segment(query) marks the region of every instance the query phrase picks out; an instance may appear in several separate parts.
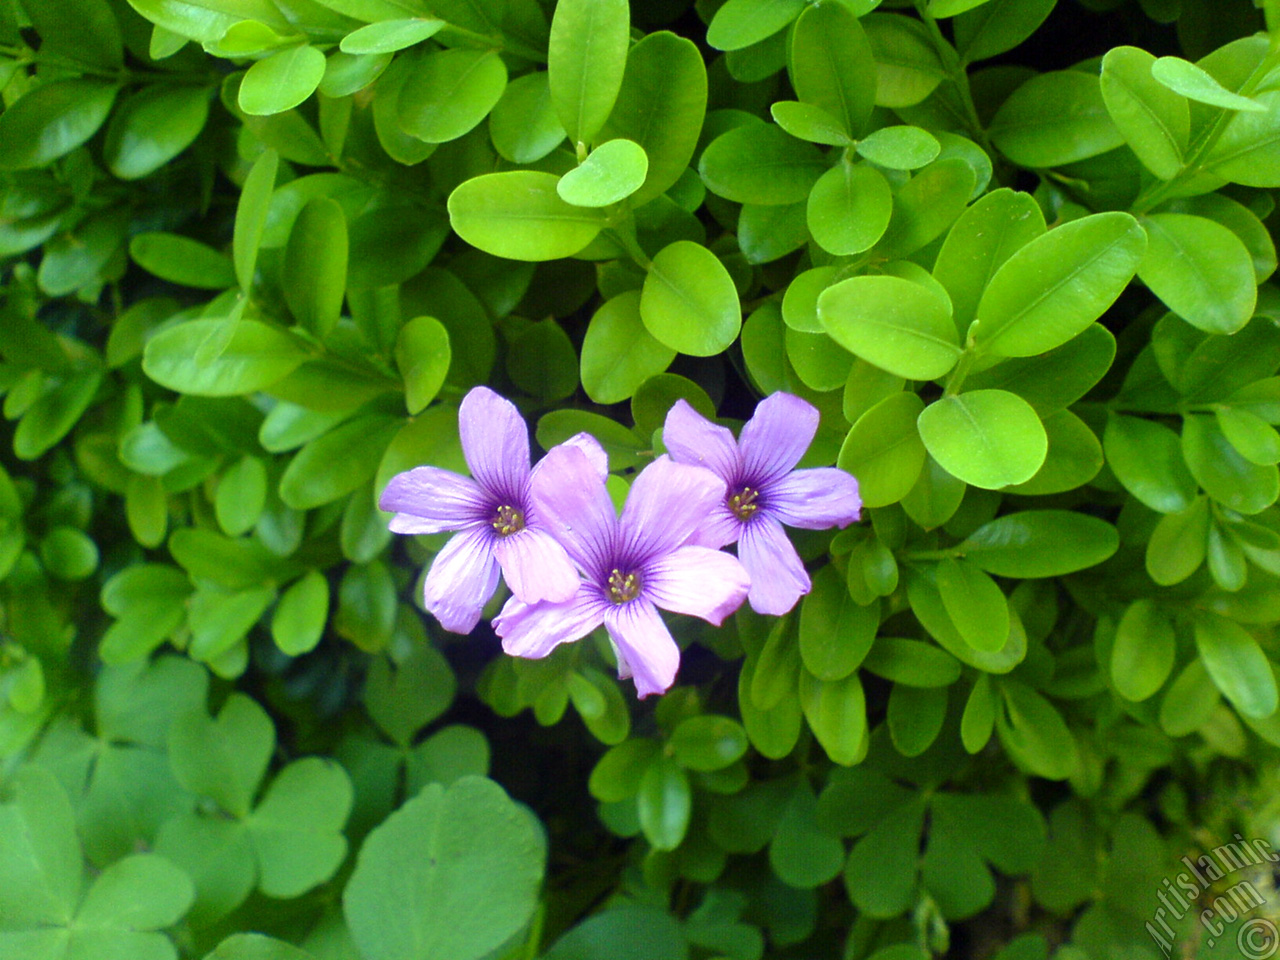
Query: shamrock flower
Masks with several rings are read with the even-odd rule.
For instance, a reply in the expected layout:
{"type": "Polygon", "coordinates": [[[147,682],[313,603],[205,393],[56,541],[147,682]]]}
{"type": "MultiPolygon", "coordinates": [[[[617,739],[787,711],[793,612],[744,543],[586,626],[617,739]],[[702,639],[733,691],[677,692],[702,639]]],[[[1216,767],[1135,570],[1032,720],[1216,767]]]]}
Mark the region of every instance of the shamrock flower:
{"type": "Polygon", "coordinates": [[[810,579],[782,524],[808,529],[845,526],[859,518],[861,503],[856,479],[839,468],[793,469],[810,445],[819,424],[818,410],[801,398],[779,391],[761,402],[736,443],[730,431],[705,419],[682,399],[667,413],[662,440],[676,462],[708,466],[722,481],[722,493],[697,541],[717,547],[738,541],[738,556],[751,577],[749,603],[756,612],[778,615],[788,612],[811,587],[810,579]]]}
{"type": "MultiPolygon", "coordinates": [[[[379,501],[381,509],[395,512],[389,528],[396,533],[423,534],[458,531],[436,556],[424,583],[424,605],[448,631],[469,633],[480,620],[482,608],[496,590],[499,567],[513,593],[528,602],[569,600],[578,588],[578,577],[566,551],[547,530],[530,498],[531,471],[527,426],[513,404],[483,386],[468,392],[459,409],[459,430],[464,455],[474,480],[437,467],[423,466],[396,475],[388,484],[379,501]]],[[[582,434],[570,441],[601,479],[605,473],[604,452],[594,440],[582,434]]]]}
{"type": "Polygon", "coordinates": [[[532,603],[511,598],[493,623],[507,654],[540,659],[561,643],[581,639],[603,623],[617,650],[620,677],[634,677],[639,697],[665,691],[674,680],[681,655],[657,608],[696,616],[718,625],[743,602],[748,590],[748,575],[736,558],[717,550],[687,543],[723,497],[723,485],[711,472],[660,457],[641,472],[632,486],[620,518],[616,514],[601,476],[581,449],[564,444],[546,454],[532,482],[533,504],[583,572],[577,595],[567,601],[532,603]]]}

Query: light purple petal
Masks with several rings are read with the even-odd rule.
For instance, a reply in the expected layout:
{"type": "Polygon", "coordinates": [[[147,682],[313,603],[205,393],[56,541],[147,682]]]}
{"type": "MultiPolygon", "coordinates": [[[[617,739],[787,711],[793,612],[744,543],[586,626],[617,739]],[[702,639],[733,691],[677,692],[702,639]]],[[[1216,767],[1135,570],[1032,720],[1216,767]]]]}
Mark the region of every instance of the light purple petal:
{"type": "Polygon", "coordinates": [[[707,468],[677,463],[664,454],[642,471],[631,486],[619,523],[620,532],[633,558],[639,562],[664,555],[684,544],[704,526],[724,497],[724,482],[707,468]]]}
{"type": "Polygon", "coordinates": [[[844,470],[832,467],[794,471],[768,487],[766,511],[785,525],[807,529],[824,529],[835,526],[844,527],[859,519],[861,506],[857,480],[844,470]]]}
{"type": "Polygon", "coordinates": [[[747,596],[750,581],[746,571],[737,558],[720,551],[698,546],[684,546],[652,563],[646,568],[642,594],[661,608],[677,613],[697,616],[717,626],[740,606],[747,596]]]}
{"type": "Polygon", "coordinates": [[[706,419],[684,400],[680,398],[668,412],[663,429],[663,442],[673,459],[681,463],[705,466],[727,483],[737,478],[741,465],[737,443],[729,430],[706,419]]]}
{"type": "Polygon", "coordinates": [[[487,388],[479,386],[468,392],[459,407],[459,424],[461,443],[466,461],[475,479],[492,495],[515,501],[512,506],[521,506],[530,474],[530,462],[528,432],[525,422],[513,404],[487,388]]]}
{"type": "MultiPolygon", "coordinates": [[[[585,453],[602,481],[608,478],[608,460],[607,453],[597,439],[587,432],[580,432],[564,441],[557,446],[569,446],[576,447],[585,453]]],[[[535,474],[541,465],[541,461],[532,469],[535,474]]]]}
{"type": "Polygon", "coordinates": [[[739,450],[743,460],[742,480],[757,487],[766,485],[792,470],[807,450],[815,435],[819,424],[819,414],[816,408],[799,397],[783,392],[777,392],[766,398],[757,405],[754,415],[743,427],[739,441],[739,450]]]}
{"type": "Polygon", "coordinates": [[[750,577],[749,603],[752,609],[761,614],[780,615],[790,611],[799,599],[810,591],[811,581],[799,557],[781,525],[769,516],[756,515],[746,526],[738,545],[738,556],[750,577]]]}
{"type": "Polygon", "coordinates": [[[619,655],[620,677],[632,676],[640,698],[665,692],[673,683],[679,667],[680,651],[655,606],[644,600],[638,599],[627,604],[610,606],[604,617],[605,625],[619,655]]]}
{"type": "Polygon", "coordinates": [[[455,535],[438,553],[426,577],[424,587],[424,605],[448,631],[468,634],[478,623],[483,607],[496,590],[499,568],[492,551],[493,530],[483,527],[477,527],[455,535]]]}
{"type": "Polygon", "coordinates": [[[493,550],[507,584],[515,596],[525,603],[536,603],[543,601],[563,602],[572,598],[579,588],[580,577],[564,548],[544,529],[527,528],[510,536],[496,538],[493,550]]]}
{"type": "Polygon", "coordinates": [[[494,631],[501,637],[504,651],[510,655],[536,659],[547,656],[559,644],[580,639],[602,624],[608,604],[598,593],[583,588],[572,600],[560,603],[544,602],[532,605],[526,604],[513,597],[509,599],[493,622],[494,631]]]}
{"type": "Polygon", "coordinates": [[[565,548],[569,555],[594,582],[607,575],[616,536],[618,520],[604,482],[589,456],[577,446],[563,444],[554,448],[544,457],[532,482],[532,505],[540,522],[565,548]]]}
{"type": "Polygon", "coordinates": [[[716,549],[735,542],[741,534],[743,523],[736,515],[732,513],[724,502],[720,501],[710,512],[692,536],[688,539],[687,543],[716,549]]]}
{"type": "Polygon", "coordinates": [[[398,514],[388,524],[395,533],[426,534],[459,529],[468,524],[486,518],[491,505],[480,487],[472,479],[432,466],[422,466],[396,475],[388,483],[379,500],[380,509],[398,514]]]}

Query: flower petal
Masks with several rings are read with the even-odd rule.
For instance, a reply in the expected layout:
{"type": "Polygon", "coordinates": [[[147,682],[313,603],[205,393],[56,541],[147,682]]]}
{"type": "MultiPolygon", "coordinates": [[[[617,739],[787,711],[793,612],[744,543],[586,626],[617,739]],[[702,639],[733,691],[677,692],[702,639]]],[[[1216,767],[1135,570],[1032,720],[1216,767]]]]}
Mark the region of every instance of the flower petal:
{"type": "Polygon", "coordinates": [[[740,478],[747,484],[758,488],[780,478],[793,469],[807,450],[815,435],[819,422],[819,414],[816,408],[803,399],[784,392],[776,392],[759,403],[752,418],[744,425],[739,438],[739,449],[743,462],[743,472],[740,478]]]}
{"type": "Polygon", "coordinates": [[[723,501],[714,507],[691,537],[686,541],[688,544],[704,546],[716,549],[735,542],[741,534],[743,523],[736,515],[732,513],[723,501]]]}
{"type": "Polygon", "coordinates": [[[736,479],[741,466],[737,443],[729,430],[706,419],[684,400],[680,399],[669,410],[663,428],[663,443],[676,462],[705,466],[718,475],[726,484],[736,479]]]}
{"type": "Polygon", "coordinates": [[[604,616],[605,625],[619,655],[619,677],[633,677],[640,698],[665,692],[674,681],[680,663],[680,651],[654,604],[641,599],[622,605],[610,605],[604,616]]]}
{"type": "Polygon", "coordinates": [[[424,534],[455,530],[475,521],[485,519],[490,509],[488,499],[475,481],[452,472],[431,466],[422,466],[396,475],[388,483],[379,500],[379,509],[397,513],[388,526],[395,533],[424,534]]]}
{"type": "Polygon", "coordinates": [[[499,568],[492,551],[493,530],[483,527],[478,527],[456,534],[438,553],[426,577],[424,587],[424,605],[447,630],[458,633],[469,633],[479,621],[483,607],[494,593],[498,580],[499,568]]]}
{"type": "Polygon", "coordinates": [[[607,576],[615,544],[618,520],[603,479],[589,456],[579,446],[562,444],[554,448],[543,458],[531,485],[531,503],[539,522],[564,546],[569,555],[593,581],[600,582],[607,576]]]}
{"type": "Polygon", "coordinates": [[[811,582],[801,560],[780,524],[770,516],[758,515],[746,524],[738,545],[738,556],[750,577],[749,603],[752,609],[761,614],[780,615],[791,610],[799,599],[811,590],[811,582]]]}
{"type": "Polygon", "coordinates": [[[670,552],[690,540],[707,522],[724,498],[724,482],[707,468],[677,463],[665,455],[659,457],[642,471],[631,486],[618,525],[631,561],[641,564],[670,552]]]}
{"type": "MultiPolygon", "coordinates": [[[[576,447],[585,453],[601,479],[606,481],[608,474],[608,458],[607,453],[597,439],[587,432],[579,432],[557,446],[569,446],[576,447]]],[[[533,468],[535,475],[542,461],[533,468]]]]}
{"type": "Polygon", "coordinates": [[[578,592],[573,599],[560,603],[545,602],[529,605],[514,597],[510,598],[493,622],[494,631],[501,637],[504,651],[510,655],[536,659],[547,656],[559,644],[581,639],[603,623],[607,604],[597,592],[584,589],[578,592]]]}
{"type": "Polygon", "coordinates": [[[477,386],[467,393],[459,407],[459,426],[461,443],[466,461],[475,479],[492,495],[505,500],[513,506],[522,507],[530,474],[529,438],[525,421],[512,403],[485,387],[477,386]]]}
{"type": "Polygon", "coordinates": [[[543,601],[563,602],[572,598],[579,588],[580,577],[564,548],[544,529],[527,528],[510,536],[496,538],[493,549],[508,586],[516,597],[527,604],[543,601]]]}
{"type": "Polygon", "coordinates": [[[740,606],[747,596],[750,580],[745,569],[738,559],[726,553],[700,546],[684,546],[650,564],[644,572],[643,595],[661,608],[677,613],[697,616],[717,626],[740,606]]]}
{"type": "Polygon", "coordinates": [[[833,467],[796,470],[768,487],[765,508],[768,514],[789,526],[807,529],[823,529],[835,526],[844,527],[859,519],[861,506],[857,480],[844,470],[833,467]]]}

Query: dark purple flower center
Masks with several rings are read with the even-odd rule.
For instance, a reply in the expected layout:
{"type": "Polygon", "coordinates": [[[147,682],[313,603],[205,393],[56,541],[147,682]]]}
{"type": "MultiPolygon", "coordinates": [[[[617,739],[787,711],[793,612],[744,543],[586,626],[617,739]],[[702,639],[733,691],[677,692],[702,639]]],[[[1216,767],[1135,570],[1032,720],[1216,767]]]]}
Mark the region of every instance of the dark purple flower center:
{"type": "Polygon", "coordinates": [[[501,505],[496,508],[493,518],[490,522],[498,536],[505,537],[515,534],[525,529],[524,516],[523,512],[516,508],[509,505],[501,505]]]}
{"type": "Polygon", "coordinates": [[[739,491],[728,497],[726,502],[729,509],[739,520],[745,523],[751,519],[760,506],[756,501],[759,496],[760,491],[744,485],[739,491]]]}
{"type": "Polygon", "coordinates": [[[617,568],[613,568],[608,578],[607,593],[610,602],[617,606],[633,601],[639,594],[642,586],[640,575],[636,572],[629,572],[624,574],[617,568]]]}

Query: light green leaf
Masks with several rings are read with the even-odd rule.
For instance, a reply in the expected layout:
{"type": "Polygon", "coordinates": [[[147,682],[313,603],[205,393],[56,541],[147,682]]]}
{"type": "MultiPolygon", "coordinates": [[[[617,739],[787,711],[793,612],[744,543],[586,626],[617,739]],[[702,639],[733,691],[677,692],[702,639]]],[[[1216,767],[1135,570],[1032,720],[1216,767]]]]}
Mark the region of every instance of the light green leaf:
{"type": "Polygon", "coordinates": [[[770,113],[774,120],[785,132],[798,139],[826,145],[849,146],[852,141],[839,122],[824,109],[813,104],[796,101],[778,101],[770,105],[770,113]]]}
{"type": "Polygon", "coordinates": [[[1030,357],[1068,342],[1095,321],[1125,289],[1138,267],[1146,247],[1146,237],[1138,222],[1126,213],[1110,212],[1091,215],[1062,225],[1033,240],[1014,253],[994,274],[979,302],[971,335],[982,350],[1002,356],[1030,357]]]}
{"type": "Polygon", "coordinates": [[[991,122],[989,132],[994,145],[1016,164],[1033,168],[1056,167],[1097,156],[1123,144],[1124,138],[1107,111],[1097,74],[1075,70],[1063,70],[1036,75],[1018,88],[1002,105],[991,122]]]}
{"type": "Polygon", "coordinates": [[[252,286],[258,253],[270,214],[279,158],[276,151],[268,149],[258,156],[246,177],[237,206],[233,239],[233,257],[235,273],[242,290],[247,293],[252,286]]]}
{"type": "Polygon", "coordinates": [[[945,157],[923,168],[898,190],[894,198],[893,216],[879,246],[880,252],[889,257],[906,257],[928,244],[950,227],[962,213],[973,192],[976,180],[974,168],[963,157],[945,157]]]}
{"type": "Polygon", "coordinates": [[[306,444],[290,462],[280,481],[279,495],[286,505],[300,510],[309,509],[331,502],[359,487],[373,476],[392,439],[401,428],[403,422],[378,414],[371,414],[354,418],[306,444]]]}
{"type": "Polygon", "coordinates": [[[707,31],[707,43],[713,48],[724,51],[739,50],[771,37],[790,24],[805,7],[805,0],[729,0],[714,14],[707,31]]]}
{"type": "Polygon", "coordinates": [[[298,656],[313,649],[322,637],[328,618],[330,600],[328,582],[318,570],[311,570],[289,587],[280,598],[272,618],[271,633],[278,648],[288,656],[298,656]]]}
{"type": "Polygon", "coordinates": [[[129,244],[130,255],[140,266],[159,277],[177,284],[205,289],[221,289],[236,285],[237,281],[232,263],[223,254],[200,242],[178,234],[159,232],[149,232],[134,235],[129,244]]]}
{"type": "Polygon", "coordinates": [[[844,766],[852,766],[864,758],[868,745],[868,733],[865,696],[859,673],[855,670],[842,680],[828,682],[817,679],[807,671],[801,671],[800,698],[804,715],[819,742],[831,760],[844,766]]]}
{"type": "Polygon", "coordinates": [[[259,887],[265,895],[277,898],[294,898],[330,878],[340,865],[347,851],[347,842],[342,829],[352,805],[352,787],[346,772],[334,760],[308,757],[289,764],[275,777],[262,801],[245,821],[259,865],[259,887]]]}
{"type": "Polygon", "coordinates": [[[1170,514],[1184,510],[1192,503],[1197,491],[1196,482],[1187,469],[1178,435],[1164,425],[1152,420],[1116,414],[1109,414],[1103,440],[1109,466],[1123,486],[1146,506],[1161,513],[1170,514]]]}
{"type": "Polygon", "coordinates": [[[212,90],[194,86],[168,86],[157,84],[143,88],[126,99],[113,114],[107,130],[103,153],[108,168],[116,177],[126,180],[140,179],[156,171],[189,147],[203,129],[209,113],[212,90]]]}
{"type": "Polygon", "coordinates": [[[880,621],[879,602],[862,607],[852,600],[843,578],[833,566],[827,565],[814,577],[811,591],[802,601],[799,625],[799,649],[805,668],[819,680],[836,681],[845,678],[856,670],[871,647],[880,621]]]}
{"type": "Polygon", "coordinates": [[[507,84],[507,69],[495,50],[452,49],[434,52],[422,58],[405,81],[397,102],[397,111],[402,131],[427,143],[442,143],[459,138],[482,122],[502,96],[507,84]]]}
{"type": "Polygon", "coordinates": [[[1280,463],[1280,434],[1262,418],[1247,410],[1224,406],[1215,409],[1215,415],[1219,428],[1241,456],[1252,463],[1264,466],[1280,463]]]}
{"type": "Polygon", "coordinates": [[[818,316],[825,330],[837,343],[871,363],[903,378],[925,380],[941,377],[951,369],[960,355],[956,330],[951,320],[949,300],[935,290],[896,276],[862,276],[850,278],[825,289],[818,298],[818,316]]]}
{"type": "Polygon", "coordinates": [[[790,61],[791,75],[798,99],[803,103],[813,105],[833,117],[846,138],[859,136],[865,127],[876,101],[877,85],[877,67],[867,35],[853,11],[844,3],[809,4],[797,21],[791,38],[790,61]]]}
{"type": "Polygon", "coordinates": [[[106,120],[118,90],[116,85],[88,79],[70,79],[41,84],[7,107],[0,116],[0,169],[11,171],[32,169],[44,166],[74,150],[92,137],[106,120]]]}
{"type": "Polygon", "coordinates": [[[326,61],[322,51],[308,45],[300,45],[281,51],[254,63],[245,75],[240,86],[238,100],[240,108],[252,116],[266,116],[285,112],[305,101],[316,90],[325,71],[326,61]]]}
{"type": "Polygon", "coordinates": [[[1118,624],[1111,654],[1110,671],[1112,682],[1119,694],[1129,700],[1138,702],[1148,699],[1162,687],[1172,672],[1176,655],[1176,640],[1173,625],[1161,609],[1150,599],[1140,599],[1129,605],[1118,624]]]}
{"type": "Polygon", "coordinates": [[[957,549],[960,556],[966,557],[987,572],[1001,576],[1027,579],[1060,576],[1096,565],[1112,556],[1119,547],[1119,536],[1114,526],[1089,515],[1062,510],[1031,510],[1009,514],[986,523],[966,539],[957,549]]]}
{"type": "Polygon", "coordinates": [[[345,53],[354,55],[391,53],[414,45],[433,36],[446,24],[442,19],[410,19],[387,20],[369,24],[354,31],[341,40],[340,49],[345,53]]]}
{"type": "Polygon", "coordinates": [[[706,186],[711,192],[734,202],[773,205],[791,204],[806,200],[814,183],[829,167],[814,146],[791,136],[775,125],[751,122],[720,135],[705,148],[699,162],[699,172],[706,186]]]}
{"type": "Polygon", "coordinates": [[[534,171],[512,171],[472,177],[456,188],[449,197],[448,205],[451,225],[464,240],[492,255],[520,260],[550,260],[573,255],[593,240],[605,224],[604,212],[596,209],[572,206],[561,199],[557,192],[558,178],[551,174],[534,171]]]}
{"type": "Polygon", "coordinates": [[[1111,49],[1102,60],[1101,91],[1109,114],[1130,147],[1146,167],[1160,179],[1169,180],[1182,169],[1190,135],[1190,109],[1186,100],[1158,82],[1152,75],[1153,55],[1136,47],[1122,46],[1111,49]]]}
{"type": "Polygon", "coordinates": [[[1182,439],[1183,454],[1191,474],[1210,497],[1238,512],[1251,515],[1259,513],[1280,498],[1280,473],[1274,465],[1263,466],[1249,462],[1235,449],[1214,418],[1197,414],[1184,416],[1182,439]]]}
{"type": "Polygon", "coordinates": [[[1150,536],[1145,557],[1145,566],[1153,581],[1162,586],[1168,586],[1181,582],[1193,574],[1204,561],[1210,520],[1208,502],[1205,497],[1199,496],[1185,510],[1163,516],[1150,536]]]}
{"type": "Polygon", "coordinates": [[[565,134],[551,101],[546,71],[535,71],[510,81],[489,116],[489,131],[495,148],[502,157],[514,163],[533,163],[543,158],[565,140],[565,134]]]}
{"type": "Polygon", "coordinates": [[[1151,76],[1166,88],[1191,100],[1230,110],[1257,112],[1266,112],[1266,106],[1254,100],[1226,89],[1209,73],[1195,64],[1176,56],[1166,56],[1156,59],[1150,66],[1151,76]]]}
{"type": "Polygon", "coordinates": [[[945,608],[954,625],[966,642],[976,650],[991,652],[999,651],[1006,643],[1010,627],[1009,607],[1005,595],[993,579],[976,566],[963,560],[947,558],[939,563],[936,573],[936,583],[945,608]]]}
{"type": "Polygon", "coordinates": [[[646,838],[655,849],[669,851],[678,848],[687,834],[692,812],[692,792],[687,774],[672,758],[660,755],[652,760],[641,778],[637,796],[639,822],[646,838]]]}
{"type": "Polygon", "coordinates": [[[687,769],[703,772],[719,771],[739,760],[748,750],[748,740],[742,725],[727,717],[706,714],[686,718],[673,730],[668,744],[676,761],[687,769]]]}
{"type": "Polygon", "coordinates": [[[648,159],[643,149],[631,140],[615,139],[601,144],[577,167],[562,176],[557,185],[557,192],[563,200],[576,206],[593,207],[605,207],[618,202],[634,193],[644,183],[648,170],[648,159]]]}
{"type": "Polygon", "coordinates": [[[973,486],[991,489],[1027,481],[1039,470],[1047,455],[1048,442],[1044,427],[1034,410],[1017,395],[999,390],[976,390],[940,399],[924,410],[919,417],[920,434],[928,451],[944,469],[973,486]]]}
{"type": "Polygon", "coordinates": [[[289,374],[301,364],[307,355],[291,335],[257,321],[241,320],[226,347],[216,358],[201,364],[195,359],[198,349],[219,325],[220,320],[196,320],[174,326],[152,337],[147,343],[143,360],[143,371],[160,385],[183,393],[204,396],[235,396],[267,388],[289,374]]]}
{"type": "Polygon", "coordinates": [[[676,352],[657,341],[646,329],[640,313],[640,291],[628,291],[610,299],[597,310],[590,322],[583,340],[581,355],[581,377],[583,388],[593,402],[604,404],[620,402],[631,397],[639,386],[651,377],[662,372],[673,360],[676,352]]]}
{"type": "Polygon", "coordinates": [[[306,204],[295,221],[285,253],[284,270],[288,279],[284,292],[290,311],[301,325],[322,339],[327,337],[339,320],[346,289],[349,242],[346,219],[338,202],[326,197],[317,197],[306,204]]]}
{"type": "Polygon", "coordinates": [[[1167,306],[1193,326],[1211,333],[1232,334],[1243,328],[1253,315],[1257,294],[1251,256],[1241,240],[1229,229],[1207,218],[1184,214],[1164,213],[1147,216],[1141,221],[1148,237],[1146,254],[1139,266],[1138,275],[1167,306]]]}
{"type": "Polygon", "coordinates": [[[176,778],[188,791],[213,798],[227,813],[240,817],[248,814],[275,745],[274,726],[265,711],[252,698],[234,692],[226,701],[216,720],[204,713],[203,709],[178,717],[170,727],[168,742],[170,758],[176,778]]]}
{"type": "Polygon", "coordinates": [[[956,49],[964,63],[990,58],[1020,45],[1037,30],[1054,8],[1057,0],[991,0],[956,17],[953,23],[956,49]]]}
{"type": "Polygon", "coordinates": [[[942,149],[936,138],[926,130],[912,126],[899,125],[884,127],[872,133],[858,143],[857,152],[866,159],[886,168],[900,170],[911,170],[926,166],[936,158],[942,149]]]}
{"type": "Polygon", "coordinates": [[[876,13],[860,19],[873,52],[877,82],[875,104],[894,109],[915,105],[929,96],[946,76],[946,72],[927,30],[920,21],[901,15],[876,13]]]}
{"type": "Polygon", "coordinates": [[[736,288],[725,266],[710,250],[700,244],[682,240],[668,245],[654,257],[642,289],[639,309],[645,327],[659,342],[673,350],[695,356],[712,356],[726,349],[736,338],[741,327],[741,309],[736,288]]]}
{"type": "Polygon", "coordinates": [[[1256,719],[1262,719],[1275,714],[1279,700],[1274,670],[1255,637],[1234,620],[1201,611],[1194,620],[1196,645],[1205,668],[1217,687],[1242,715],[1256,719]]]}
{"type": "Polygon", "coordinates": [[[924,406],[917,394],[907,391],[900,391],[888,396],[863,414],[851,428],[840,450],[838,466],[857,478],[864,506],[870,508],[884,506],[901,500],[914,486],[924,464],[926,451],[915,423],[924,406]]]}
{"type": "Polygon", "coordinates": [[[630,12],[627,0],[567,0],[557,4],[552,20],[547,63],[551,97],[561,123],[573,144],[590,144],[608,118],[622,86],[630,35],[630,12]]]}
{"type": "Polygon", "coordinates": [[[828,252],[837,255],[849,255],[870,249],[881,238],[889,224],[893,209],[894,198],[890,186],[881,173],[869,164],[841,162],[826,172],[813,186],[808,198],[806,216],[809,229],[815,241],[828,252]]]}

